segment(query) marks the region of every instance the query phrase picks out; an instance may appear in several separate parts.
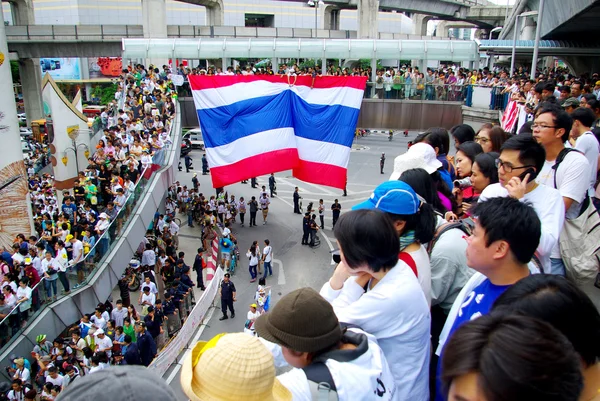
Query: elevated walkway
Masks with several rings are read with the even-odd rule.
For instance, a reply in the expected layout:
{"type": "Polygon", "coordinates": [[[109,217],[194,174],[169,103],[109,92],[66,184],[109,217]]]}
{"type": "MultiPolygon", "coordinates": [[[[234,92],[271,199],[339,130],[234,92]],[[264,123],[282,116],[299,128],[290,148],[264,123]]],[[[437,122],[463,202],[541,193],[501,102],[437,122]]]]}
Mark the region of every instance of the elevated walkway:
{"type": "MultiPolygon", "coordinates": [[[[143,25],[26,25],[24,26],[6,26],[6,33],[10,51],[18,54],[19,58],[69,57],[121,56],[122,51],[122,38],[143,38],[143,25]]],[[[357,31],[341,30],[321,30],[293,28],[266,28],[219,26],[191,26],[169,25],[167,29],[167,36],[172,39],[181,38],[196,39],[196,45],[206,38],[248,38],[265,39],[269,38],[306,39],[314,38],[325,39],[357,39],[357,31]]],[[[384,40],[428,40],[433,41],[448,40],[448,38],[415,35],[384,33],[379,33],[378,38],[384,40]]]]}

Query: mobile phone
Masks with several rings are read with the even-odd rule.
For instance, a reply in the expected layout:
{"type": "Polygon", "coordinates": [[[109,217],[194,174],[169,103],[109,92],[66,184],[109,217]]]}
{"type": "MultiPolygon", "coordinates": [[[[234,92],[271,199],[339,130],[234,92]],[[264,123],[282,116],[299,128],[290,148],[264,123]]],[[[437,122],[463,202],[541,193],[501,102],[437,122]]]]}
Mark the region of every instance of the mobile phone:
{"type": "Polygon", "coordinates": [[[529,181],[530,182],[532,181],[535,175],[535,170],[532,168],[527,168],[520,176],[519,174],[519,179],[520,177],[521,181],[525,180],[525,177],[529,174],[530,174],[529,181]]]}

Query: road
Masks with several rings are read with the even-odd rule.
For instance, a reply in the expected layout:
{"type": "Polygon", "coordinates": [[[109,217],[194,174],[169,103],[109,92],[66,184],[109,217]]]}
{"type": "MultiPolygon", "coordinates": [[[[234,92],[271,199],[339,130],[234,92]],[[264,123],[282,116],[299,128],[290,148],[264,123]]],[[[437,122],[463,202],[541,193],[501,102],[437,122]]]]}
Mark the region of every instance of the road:
{"type": "MultiPolygon", "coordinates": [[[[257,227],[241,227],[237,223],[233,229],[243,255],[255,239],[262,248],[267,237],[271,242],[275,261],[273,265],[273,276],[266,280],[272,291],[271,305],[275,303],[285,294],[300,287],[310,287],[319,290],[324,282],[328,280],[333,271],[330,250],[337,246],[332,230],[331,205],[337,198],[342,206],[342,212],[350,210],[352,206],[369,198],[374,188],[388,178],[392,170],[394,157],[406,151],[408,141],[415,138],[417,132],[410,132],[408,139],[397,135],[390,143],[386,134],[373,134],[355,141],[349,164],[347,194],[345,198],[338,189],[302,182],[292,177],[290,171],[276,173],[277,187],[277,196],[271,199],[267,225],[262,225],[262,215],[258,212],[257,227]],[[314,249],[301,245],[302,229],[302,216],[293,213],[292,195],[295,185],[299,187],[304,207],[312,200],[316,209],[319,199],[323,199],[326,208],[325,229],[320,232],[321,246],[314,249]],[[379,163],[381,152],[386,154],[385,174],[380,174],[379,163]]],[[[207,340],[220,333],[242,331],[249,305],[253,302],[258,283],[251,283],[246,260],[242,255],[242,265],[238,267],[232,279],[237,289],[236,318],[220,321],[220,308],[211,310],[207,324],[200,327],[196,337],[200,340],[207,340]]],[[[181,227],[180,247],[186,254],[186,260],[190,263],[199,245],[199,229],[181,227]]],[[[268,176],[258,177],[259,188],[253,190],[249,184],[235,184],[226,188],[229,194],[248,199],[253,195],[258,197],[260,186],[268,186],[268,176]]],[[[201,175],[201,151],[195,150],[191,153],[194,169],[200,182],[200,193],[214,195],[209,176],[201,175]]],[[[179,381],[179,365],[175,365],[166,373],[165,378],[181,400],[187,399],[181,389],[179,381]]],[[[186,173],[184,168],[176,177],[182,184],[191,186],[192,172],[186,173]]],[[[179,216],[184,223],[185,216],[179,216]]],[[[180,359],[186,354],[184,350],[180,359]]]]}

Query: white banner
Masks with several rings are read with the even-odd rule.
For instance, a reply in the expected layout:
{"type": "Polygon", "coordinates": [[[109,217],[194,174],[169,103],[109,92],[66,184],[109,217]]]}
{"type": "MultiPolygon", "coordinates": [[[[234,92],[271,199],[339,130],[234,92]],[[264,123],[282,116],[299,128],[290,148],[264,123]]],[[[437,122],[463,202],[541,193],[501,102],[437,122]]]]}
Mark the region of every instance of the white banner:
{"type": "Polygon", "coordinates": [[[171,80],[175,86],[182,86],[184,82],[184,77],[181,75],[176,74],[172,74],[171,76],[171,80]]]}
{"type": "Polygon", "coordinates": [[[184,323],[176,337],[172,340],[154,360],[149,367],[162,377],[168,369],[176,360],[179,355],[187,345],[200,325],[218,293],[219,286],[223,278],[224,274],[223,269],[217,269],[214,278],[210,281],[202,295],[184,323]]]}

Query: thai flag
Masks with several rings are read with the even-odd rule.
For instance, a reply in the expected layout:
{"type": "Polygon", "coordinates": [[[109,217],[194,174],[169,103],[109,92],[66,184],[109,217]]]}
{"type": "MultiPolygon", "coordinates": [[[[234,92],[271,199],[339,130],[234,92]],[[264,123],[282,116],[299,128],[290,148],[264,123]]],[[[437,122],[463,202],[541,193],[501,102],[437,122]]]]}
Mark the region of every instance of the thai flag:
{"type": "Polygon", "coordinates": [[[250,178],[281,171],[292,169],[294,177],[307,182],[341,188],[345,188],[349,156],[367,77],[318,77],[314,79],[309,76],[262,76],[188,76],[197,110],[214,187],[218,188],[250,178]]]}

